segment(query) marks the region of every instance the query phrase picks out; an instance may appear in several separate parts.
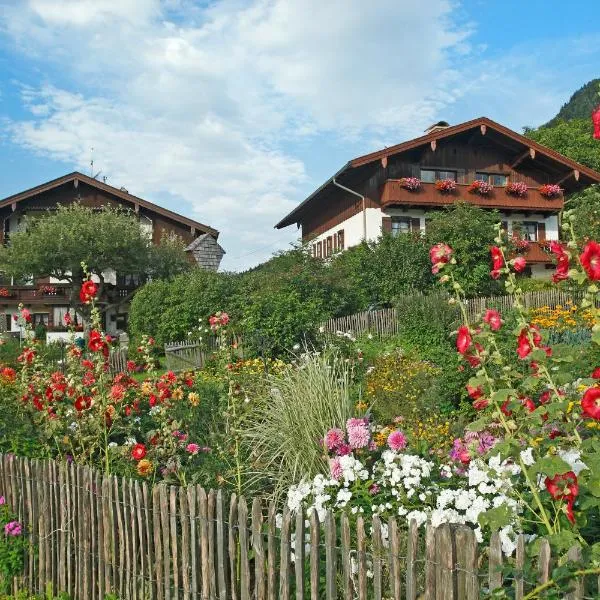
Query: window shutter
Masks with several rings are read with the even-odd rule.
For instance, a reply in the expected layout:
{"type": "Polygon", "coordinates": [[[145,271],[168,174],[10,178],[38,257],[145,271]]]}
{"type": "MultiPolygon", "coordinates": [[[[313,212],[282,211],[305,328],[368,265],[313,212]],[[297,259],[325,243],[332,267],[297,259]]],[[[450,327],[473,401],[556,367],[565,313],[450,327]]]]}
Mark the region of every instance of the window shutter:
{"type": "Polygon", "coordinates": [[[382,220],[382,232],[385,233],[391,233],[392,231],[392,218],[390,217],[383,217],[382,220]]]}
{"type": "Polygon", "coordinates": [[[537,228],[537,240],[541,242],[546,241],[546,238],[545,223],[538,223],[537,228]]]}
{"type": "Polygon", "coordinates": [[[420,178],[420,173],[421,169],[419,164],[411,164],[411,176],[413,177],[420,178]]]}
{"type": "Polygon", "coordinates": [[[420,219],[418,218],[411,218],[411,231],[414,233],[420,233],[420,219]]]}
{"type": "Polygon", "coordinates": [[[338,250],[344,250],[344,230],[340,230],[338,233],[337,238],[338,236],[338,250]]]}
{"type": "Polygon", "coordinates": [[[337,252],[338,248],[338,235],[336,232],[333,236],[333,251],[334,253],[337,252]]]}
{"type": "Polygon", "coordinates": [[[457,183],[467,183],[466,178],[466,170],[464,169],[457,169],[456,174],[457,172],[456,179],[457,183]]]}

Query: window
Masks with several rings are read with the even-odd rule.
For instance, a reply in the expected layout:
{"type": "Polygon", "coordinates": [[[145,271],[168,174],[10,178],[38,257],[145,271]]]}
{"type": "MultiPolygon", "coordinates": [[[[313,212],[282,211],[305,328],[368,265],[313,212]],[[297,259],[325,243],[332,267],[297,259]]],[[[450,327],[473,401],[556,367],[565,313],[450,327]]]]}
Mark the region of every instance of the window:
{"type": "Polygon", "coordinates": [[[521,230],[521,234],[523,239],[530,241],[537,241],[538,235],[538,231],[537,222],[528,222],[526,221],[522,223],[521,230]]]}
{"type": "Polygon", "coordinates": [[[318,242],[317,243],[317,258],[321,258],[323,257],[322,246],[322,242],[320,241],[318,242]]]}
{"type": "Polygon", "coordinates": [[[426,169],[421,169],[420,174],[420,178],[422,182],[435,183],[436,180],[449,179],[456,181],[457,179],[457,172],[453,170],[426,169]]]}
{"type": "Polygon", "coordinates": [[[49,314],[47,313],[34,313],[31,315],[32,319],[32,325],[34,328],[39,325],[49,326],[48,325],[49,314]]]}
{"type": "Polygon", "coordinates": [[[329,258],[332,254],[333,246],[333,241],[332,236],[328,236],[326,240],[326,251],[325,256],[329,258]]]}
{"type": "Polygon", "coordinates": [[[393,236],[404,233],[410,233],[411,229],[411,219],[407,217],[392,217],[392,227],[391,232],[393,236]]]}
{"type": "Polygon", "coordinates": [[[338,240],[338,250],[344,250],[345,247],[345,243],[344,230],[340,230],[337,234],[338,240]]]}
{"type": "Polygon", "coordinates": [[[503,174],[498,174],[482,172],[477,172],[475,175],[475,180],[484,181],[491,184],[495,186],[501,187],[506,186],[507,182],[507,176],[503,174]]]}

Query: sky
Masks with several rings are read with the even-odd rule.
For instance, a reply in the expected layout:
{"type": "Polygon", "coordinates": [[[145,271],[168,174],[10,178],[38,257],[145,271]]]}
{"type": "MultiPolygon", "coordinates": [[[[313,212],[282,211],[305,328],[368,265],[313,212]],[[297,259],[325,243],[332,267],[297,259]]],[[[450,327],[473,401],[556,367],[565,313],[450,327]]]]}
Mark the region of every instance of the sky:
{"type": "Polygon", "coordinates": [[[297,241],[300,233],[294,226],[275,231],[274,225],[351,158],[421,135],[426,126],[442,119],[454,124],[485,115],[520,132],[523,126],[538,126],[552,117],[575,90],[600,74],[600,2],[593,0],[295,0],[0,0],[0,199],[75,170],[99,173],[108,183],[218,229],[226,254],[221,269],[239,271],[252,267],[297,241]]]}

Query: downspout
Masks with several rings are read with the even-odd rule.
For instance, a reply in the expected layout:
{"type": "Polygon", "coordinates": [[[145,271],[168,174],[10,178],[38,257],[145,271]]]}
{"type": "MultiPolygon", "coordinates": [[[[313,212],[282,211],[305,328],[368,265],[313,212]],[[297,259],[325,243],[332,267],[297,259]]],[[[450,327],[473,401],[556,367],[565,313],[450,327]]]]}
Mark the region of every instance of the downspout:
{"type": "Polygon", "coordinates": [[[365,196],[341,184],[336,181],[335,177],[332,178],[332,183],[339,188],[357,197],[361,198],[362,202],[363,226],[363,241],[367,241],[367,230],[366,207],[366,201],[365,196]]]}

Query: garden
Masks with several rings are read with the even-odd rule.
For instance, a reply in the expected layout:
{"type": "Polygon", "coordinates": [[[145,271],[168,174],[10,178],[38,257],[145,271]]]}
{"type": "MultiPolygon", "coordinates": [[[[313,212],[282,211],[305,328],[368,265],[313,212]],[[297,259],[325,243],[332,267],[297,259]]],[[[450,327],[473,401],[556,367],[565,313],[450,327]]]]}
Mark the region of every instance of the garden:
{"type": "MultiPolygon", "coordinates": [[[[38,570],[36,556],[47,555],[42,519],[26,522],[35,504],[19,496],[10,456],[20,456],[17,469],[50,469],[42,478],[74,482],[89,495],[77,496],[87,516],[78,525],[83,541],[92,522],[96,538],[107,535],[104,515],[118,515],[104,549],[112,558],[126,540],[125,558],[167,596],[189,588],[191,567],[181,557],[195,556],[190,539],[190,517],[197,493],[217,524],[217,537],[209,547],[229,548],[229,574],[236,585],[261,587],[264,536],[281,546],[281,583],[296,569],[288,592],[302,590],[309,572],[296,570],[304,551],[311,557],[311,590],[330,597],[384,597],[383,587],[399,598],[393,548],[426,548],[430,529],[473,535],[478,569],[490,568],[499,559],[503,567],[476,590],[484,597],[513,598],[521,580],[521,598],[591,597],[597,597],[600,568],[600,314],[597,300],[600,277],[600,244],[578,236],[576,213],[564,213],[564,241],[548,247],[556,262],[554,282],[573,297],[564,305],[525,309],[522,258],[499,225],[490,244],[472,248],[476,235],[452,241],[443,221],[418,270],[412,262],[409,281],[436,280],[429,294],[410,296],[410,286],[388,292],[398,312],[398,334],[386,337],[327,331],[318,324],[328,316],[326,308],[344,300],[347,311],[366,300],[343,292],[350,261],[362,260],[360,253],[340,258],[337,275],[297,251],[280,257],[265,270],[247,275],[243,284],[247,297],[258,300],[246,308],[229,302],[236,278],[206,274],[149,283],[135,298],[132,313],[134,340],[125,369],[115,374],[107,364],[113,340],[102,331],[99,290],[84,262],[79,299],[88,316],[85,345],[76,342],[73,322],[64,323],[74,337],[58,361],[33,334],[11,352],[1,348],[0,389],[3,465],[1,508],[0,579],[7,594],[38,570]],[[148,495],[154,524],[139,522],[139,540],[149,543],[162,530],[166,561],[156,572],[132,551],[123,523],[136,521],[134,508],[148,495]],[[172,372],[162,367],[161,347],[173,332],[204,347],[208,359],[201,370],[172,372]],[[473,320],[464,307],[475,288],[496,292],[500,285],[512,299],[512,309],[489,306],[473,320]],[[356,552],[337,556],[343,568],[342,584],[332,554],[338,535],[344,548],[358,543],[356,552]],[[365,522],[387,558],[363,550],[365,522]],[[313,562],[313,541],[319,549],[319,524],[325,524],[325,563],[313,562]],[[231,498],[231,512],[243,527],[223,520],[223,498],[231,498]],[[252,540],[247,540],[245,502],[252,497],[252,540]],[[175,294],[182,299],[166,311],[157,300],[175,294]],[[219,525],[231,527],[228,545],[219,546],[219,525]],[[552,556],[544,577],[538,577],[542,556],[552,556]],[[111,508],[103,513],[104,490],[111,490],[111,508]],[[188,312],[196,297],[204,298],[195,315],[188,312]],[[275,294],[273,270],[283,277],[275,294]],[[475,272],[462,260],[478,260],[475,272]],[[219,310],[200,311],[221,301],[219,310]]],[[[87,563],[121,578],[116,590],[109,575],[80,589],[65,574],[65,588],[50,575],[50,593],[90,591],[134,598],[132,578],[100,555],[87,563]]],[[[24,331],[32,331],[30,312],[21,306],[18,320],[24,331]]],[[[221,582],[210,583],[210,564],[197,585],[222,590],[221,582]]],[[[411,590],[428,585],[426,572],[415,576],[411,590]]],[[[404,242],[385,238],[379,243],[405,251],[404,242]]],[[[52,518],[62,523],[57,495],[52,518]]],[[[199,521],[199,538],[214,540],[199,521]]],[[[40,575],[34,589],[49,582],[40,575]]],[[[384,281],[370,282],[381,292],[384,281]]]]}

